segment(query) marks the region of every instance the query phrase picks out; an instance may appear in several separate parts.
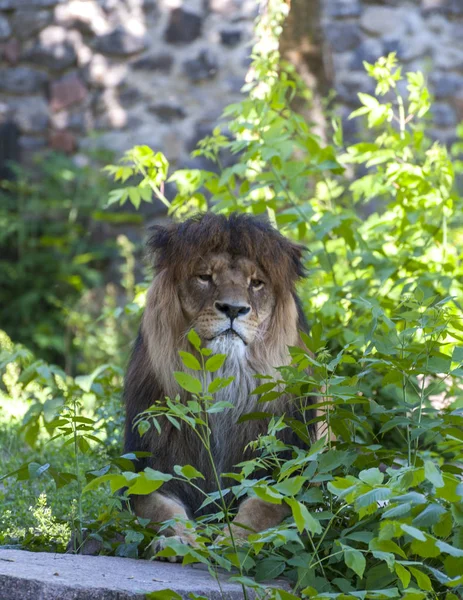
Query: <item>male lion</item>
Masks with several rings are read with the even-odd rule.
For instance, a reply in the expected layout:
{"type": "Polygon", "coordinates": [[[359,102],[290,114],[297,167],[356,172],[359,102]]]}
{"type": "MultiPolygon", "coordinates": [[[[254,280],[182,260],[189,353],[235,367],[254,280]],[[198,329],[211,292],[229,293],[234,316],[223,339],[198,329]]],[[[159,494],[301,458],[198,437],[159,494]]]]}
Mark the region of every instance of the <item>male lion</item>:
{"type": "MultiPolygon", "coordinates": [[[[268,404],[257,404],[259,397],[251,394],[259,383],[254,374],[275,375],[275,367],[290,364],[288,345],[300,345],[298,330],[305,329],[306,325],[295,290],[296,281],[302,276],[301,247],[286,239],[268,224],[248,215],[234,214],[229,217],[207,214],[167,227],[156,227],[148,245],[153,256],[156,274],[148,293],[146,308],[126,377],[125,388],[126,415],[125,452],[148,451],[153,455],[139,464],[140,469],[148,465],[162,472],[173,473],[174,465],[191,464],[206,477],[200,484],[205,492],[215,491],[213,472],[207,456],[196,435],[185,425],[179,431],[164,419],[160,435],[153,428],[141,438],[133,424],[135,417],[159,400],[179,394],[183,402],[189,395],[177,385],[172,372],[181,369],[178,350],[192,351],[185,334],[192,328],[199,334],[203,345],[228,357],[217,375],[223,377],[234,376],[234,382],[216,395],[216,399],[227,400],[234,404],[234,408],[210,416],[213,456],[218,473],[233,471],[234,465],[251,456],[245,447],[268,429],[266,420],[253,420],[237,423],[239,416],[255,410],[297,416],[301,408],[286,395],[268,404]]],[[[169,481],[161,490],[148,496],[133,496],[134,513],[157,523],[177,517],[192,518],[203,513],[199,509],[205,496],[185,482],[169,481]]],[[[239,538],[277,525],[287,513],[287,507],[269,504],[253,496],[241,503],[233,525],[234,535],[239,538]]],[[[179,523],[172,533],[188,543],[195,543],[179,523]]],[[[282,433],[283,441],[294,444],[301,443],[287,427],[282,433]]]]}

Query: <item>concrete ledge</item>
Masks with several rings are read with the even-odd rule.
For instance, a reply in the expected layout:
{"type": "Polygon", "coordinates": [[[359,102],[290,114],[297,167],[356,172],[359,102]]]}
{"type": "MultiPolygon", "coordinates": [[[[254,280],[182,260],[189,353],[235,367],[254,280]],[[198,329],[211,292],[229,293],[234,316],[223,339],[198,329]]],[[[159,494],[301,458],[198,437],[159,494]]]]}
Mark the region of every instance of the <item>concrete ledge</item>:
{"type": "Polygon", "coordinates": [[[145,593],[169,589],[175,591],[186,600],[190,591],[204,596],[211,600],[242,600],[243,596],[242,589],[239,585],[227,582],[227,575],[220,575],[220,587],[203,567],[187,566],[176,564],[113,557],[53,554],[28,552],[19,550],[0,549],[0,600],[145,600],[145,593]]]}

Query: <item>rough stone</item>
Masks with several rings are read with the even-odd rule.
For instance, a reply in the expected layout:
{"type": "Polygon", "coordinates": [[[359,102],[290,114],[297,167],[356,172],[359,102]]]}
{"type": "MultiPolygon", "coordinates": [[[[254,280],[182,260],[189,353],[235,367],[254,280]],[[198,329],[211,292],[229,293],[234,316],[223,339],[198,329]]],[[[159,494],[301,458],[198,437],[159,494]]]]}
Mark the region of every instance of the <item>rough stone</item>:
{"type": "Polygon", "coordinates": [[[361,28],[371,34],[384,36],[389,35],[397,35],[402,27],[402,23],[398,12],[395,8],[386,6],[369,6],[364,11],[361,17],[360,22],[361,28]]]}
{"type": "Polygon", "coordinates": [[[122,84],[126,78],[127,72],[127,66],[124,64],[112,64],[108,58],[100,54],[95,54],[90,62],[85,69],[84,74],[85,72],[86,81],[91,85],[102,88],[113,88],[122,84]]]}
{"type": "Polygon", "coordinates": [[[79,77],[75,74],[71,74],[59,80],[52,82],[50,88],[50,107],[53,112],[57,112],[83,101],[87,95],[87,90],[79,77]]]}
{"type": "Polygon", "coordinates": [[[49,138],[49,144],[52,149],[66,153],[70,154],[74,152],[77,148],[77,141],[75,135],[71,132],[67,130],[51,132],[49,138]]]}
{"type": "Polygon", "coordinates": [[[77,58],[73,45],[67,39],[67,33],[65,28],[52,25],[42,30],[39,36],[39,42],[30,50],[25,55],[26,60],[47,67],[51,70],[56,71],[60,71],[75,65],[77,58]]]}
{"type": "Polygon", "coordinates": [[[161,53],[155,55],[142,57],[135,61],[132,66],[135,70],[139,70],[158,71],[164,73],[169,73],[173,65],[174,59],[172,55],[167,53],[161,53]]]}
{"type": "Polygon", "coordinates": [[[18,38],[23,40],[30,39],[53,21],[53,13],[49,10],[39,10],[32,8],[25,8],[14,11],[12,18],[12,24],[14,33],[18,38]]]}
{"type": "Polygon", "coordinates": [[[121,106],[125,108],[129,108],[133,106],[138,102],[142,100],[142,95],[136,87],[128,86],[119,90],[119,101],[121,106]]]}
{"type": "Polygon", "coordinates": [[[432,48],[433,40],[426,32],[422,32],[415,35],[405,37],[402,50],[400,57],[403,61],[408,62],[417,58],[422,57],[428,54],[432,48]]]}
{"type": "Polygon", "coordinates": [[[11,27],[9,23],[8,19],[7,19],[1,15],[0,16],[0,40],[4,40],[8,39],[11,34],[11,27]]]}
{"type": "Polygon", "coordinates": [[[225,16],[234,18],[234,19],[242,17],[251,19],[257,16],[258,7],[256,3],[245,0],[209,0],[208,4],[211,11],[225,16]]]}
{"type": "Polygon", "coordinates": [[[5,61],[9,64],[14,66],[19,62],[20,56],[21,48],[19,40],[15,38],[11,38],[11,39],[4,43],[1,48],[1,55],[5,61]]]}
{"type": "Polygon", "coordinates": [[[432,107],[432,111],[433,121],[434,125],[441,127],[454,127],[457,123],[457,116],[455,111],[453,107],[446,103],[440,102],[435,102],[432,107]]]}
{"type": "Polygon", "coordinates": [[[339,78],[336,84],[336,89],[339,99],[348,104],[354,106],[359,106],[358,92],[363,92],[373,94],[375,86],[373,81],[366,74],[359,72],[353,72],[351,73],[346,73],[344,77],[339,78]]]}
{"type": "Polygon", "coordinates": [[[461,90],[463,90],[463,75],[452,73],[440,73],[438,72],[430,76],[430,81],[433,88],[435,98],[439,99],[451,97],[455,95],[461,90]]]}
{"type": "Polygon", "coordinates": [[[38,134],[42,134],[46,132],[49,120],[49,115],[48,106],[45,100],[40,96],[32,96],[24,98],[16,98],[13,105],[14,113],[14,119],[22,133],[38,134]]]}
{"type": "Polygon", "coordinates": [[[65,110],[63,110],[58,113],[51,115],[51,127],[55,130],[68,130],[82,134],[86,132],[87,128],[86,114],[82,111],[72,112],[65,110]]]}
{"type": "Polygon", "coordinates": [[[176,120],[182,119],[186,117],[186,114],[184,110],[179,104],[160,103],[151,105],[148,108],[149,111],[157,116],[162,122],[170,123],[176,120]]]}
{"type": "Polygon", "coordinates": [[[440,11],[444,9],[446,4],[448,0],[422,0],[421,5],[422,10],[425,14],[428,13],[436,11],[440,11]]]}
{"type": "Polygon", "coordinates": [[[75,28],[87,35],[103,35],[109,32],[110,28],[109,22],[102,8],[93,0],[69,0],[64,4],[55,8],[55,17],[57,22],[71,28],[75,28]]]}
{"type": "Polygon", "coordinates": [[[93,102],[93,107],[97,118],[95,121],[95,129],[119,129],[125,127],[127,124],[127,113],[121,105],[117,91],[111,88],[105,90],[97,95],[96,96],[93,102]]]}
{"type": "Polygon", "coordinates": [[[142,52],[146,47],[146,40],[142,37],[133,35],[122,26],[117,26],[112,32],[97,38],[95,45],[96,50],[104,54],[115,56],[128,56],[142,52]]]}
{"type": "Polygon", "coordinates": [[[238,94],[242,93],[242,89],[245,83],[244,78],[242,77],[235,76],[231,76],[226,79],[226,86],[229,91],[234,94],[238,94]]]}
{"type": "Polygon", "coordinates": [[[364,72],[364,67],[363,62],[365,61],[371,64],[375,62],[383,53],[382,45],[379,40],[370,38],[362,41],[358,47],[354,51],[352,59],[349,65],[349,68],[354,71],[360,71],[364,72]]]}
{"type": "Polygon", "coordinates": [[[454,16],[459,16],[463,15],[463,6],[461,2],[461,0],[447,0],[447,4],[446,9],[449,13],[450,14],[454,16]]]}
{"type": "Polygon", "coordinates": [[[33,68],[22,66],[6,69],[0,69],[0,91],[15,94],[29,94],[42,91],[47,78],[46,74],[33,68]]]}
{"type": "Polygon", "coordinates": [[[220,32],[221,43],[226,46],[231,47],[235,46],[240,43],[242,35],[242,31],[239,29],[227,29],[220,32]]]}
{"type": "Polygon", "coordinates": [[[334,0],[329,3],[328,12],[328,16],[336,18],[351,17],[355,17],[360,16],[361,12],[361,6],[359,0],[334,0]]]}
{"type": "Polygon", "coordinates": [[[389,38],[383,40],[382,51],[381,55],[387,55],[390,53],[395,52],[399,60],[402,58],[403,50],[403,45],[402,41],[396,38],[389,38]]]}
{"type": "Polygon", "coordinates": [[[216,75],[218,70],[218,63],[214,56],[207,50],[202,50],[195,59],[187,60],[183,63],[183,70],[185,74],[192,82],[196,83],[201,81],[213,79],[216,75]]]}
{"type": "Polygon", "coordinates": [[[0,0],[0,10],[19,9],[23,8],[32,9],[50,7],[56,6],[56,5],[66,1],[67,0],[0,0]]]}
{"type": "Polygon", "coordinates": [[[165,39],[168,43],[177,44],[182,44],[191,43],[201,35],[202,25],[202,20],[199,15],[181,8],[174,8],[170,13],[168,26],[165,32],[165,39]]]}
{"type": "Polygon", "coordinates": [[[439,47],[438,52],[435,53],[434,62],[435,67],[441,68],[445,70],[454,70],[463,69],[463,49],[456,46],[447,45],[443,45],[439,47]]]}
{"type": "Polygon", "coordinates": [[[361,40],[361,33],[359,27],[353,23],[332,23],[326,32],[327,38],[332,49],[336,52],[344,52],[357,47],[361,40]]]}
{"type": "MultiPolygon", "coordinates": [[[[11,600],[41,599],[45,600],[58,600],[64,598],[68,600],[144,600],[147,593],[169,589],[174,591],[186,600],[190,593],[206,597],[210,600],[242,600],[243,596],[242,588],[239,584],[229,583],[226,575],[219,574],[220,584],[210,576],[206,569],[191,566],[185,567],[175,564],[102,556],[95,557],[74,555],[60,555],[49,553],[35,553],[16,550],[0,550],[0,598],[11,600]]],[[[251,590],[248,597],[256,598],[251,590]]]]}

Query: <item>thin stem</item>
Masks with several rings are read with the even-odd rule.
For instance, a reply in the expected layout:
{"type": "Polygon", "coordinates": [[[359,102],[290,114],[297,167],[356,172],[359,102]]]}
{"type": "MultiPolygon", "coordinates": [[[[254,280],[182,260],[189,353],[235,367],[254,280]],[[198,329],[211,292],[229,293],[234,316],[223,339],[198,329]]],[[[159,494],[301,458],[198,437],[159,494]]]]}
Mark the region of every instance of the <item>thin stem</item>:
{"type": "MultiPolygon", "coordinates": [[[[77,485],[78,520],[78,524],[76,542],[73,547],[75,551],[82,546],[83,540],[82,528],[83,518],[82,495],[82,484],[80,474],[79,448],[78,443],[77,422],[74,420],[72,421],[74,445],[75,470],[77,485]]],[[[77,413],[77,402],[75,398],[73,400],[73,416],[76,417],[77,413]]]]}
{"type": "Polygon", "coordinates": [[[396,91],[396,95],[398,103],[399,113],[399,125],[400,137],[403,141],[405,135],[406,125],[405,112],[404,103],[402,97],[396,91]]]}
{"type": "Polygon", "coordinates": [[[148,184],[152,189],[155,194],[158,198],[166,207],[170,209],[171,205],[169,201],[148,175],[144,167],[138,160],[134,159],[134,163],[136,167],[140,172],[143,176],[148,184]]]}

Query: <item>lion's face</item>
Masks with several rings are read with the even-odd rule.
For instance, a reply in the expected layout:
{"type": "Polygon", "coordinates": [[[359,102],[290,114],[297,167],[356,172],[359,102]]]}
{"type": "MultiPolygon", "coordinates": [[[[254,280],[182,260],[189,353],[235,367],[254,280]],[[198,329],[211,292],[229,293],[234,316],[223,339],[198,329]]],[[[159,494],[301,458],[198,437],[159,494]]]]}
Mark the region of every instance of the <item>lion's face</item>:
{"type": "Polygon", "coordinates": [[[275,304],[275,295],[268,277],[258,265],[246,257],[232,256],[227,253],[214,253],[200,259],[189,278],[179,283],[179,296],[183,311],[190,327],[194,328],[204,343],[217,351],[244,348],[250,345],[264,333],[275,304]]]}

